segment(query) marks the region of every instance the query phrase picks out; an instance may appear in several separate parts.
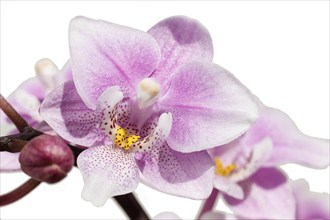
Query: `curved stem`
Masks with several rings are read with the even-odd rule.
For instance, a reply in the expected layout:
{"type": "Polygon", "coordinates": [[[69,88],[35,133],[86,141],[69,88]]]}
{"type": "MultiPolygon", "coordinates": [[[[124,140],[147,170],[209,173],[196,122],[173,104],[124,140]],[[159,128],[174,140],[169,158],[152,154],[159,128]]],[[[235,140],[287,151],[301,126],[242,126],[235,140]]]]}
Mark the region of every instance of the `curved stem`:
{"type": "Polygon", "coordinates": [[[14,190],[4,195],[1,195],[0,198],[0,206],[2,206],[10,204],[18,200],[23,197],[29,193],[38,186],[41,182],[31,178],[20,186],[14,190]]]}
{"type": "Polygon", "coordinates": [[[129,193],[127,194],[113,197],[114,199],[120,206],[125,212],[130,219],[139,220],[146,220],[150,219],[150,218],[145,211],[133,193],[129,193]]]}
{"type": "Polygon", "coordinates": [[[218,195],[219,191],[217,189],[213,188],[213,189],[210,196],[206,199],[202,205],[202,207],[199,212],[199,214],[198,214],[196,219],[200,219],[203,214],[213,209],[214,206],[217,200],[218,195]]]}
{"type": "Polygon", "coordinates": [[[23,119],[5,98],[0,94],[0,107],[3,111],[14,124],[20,132],[23,132],[24,128],[28,127],[28,123],[23,119]]]}

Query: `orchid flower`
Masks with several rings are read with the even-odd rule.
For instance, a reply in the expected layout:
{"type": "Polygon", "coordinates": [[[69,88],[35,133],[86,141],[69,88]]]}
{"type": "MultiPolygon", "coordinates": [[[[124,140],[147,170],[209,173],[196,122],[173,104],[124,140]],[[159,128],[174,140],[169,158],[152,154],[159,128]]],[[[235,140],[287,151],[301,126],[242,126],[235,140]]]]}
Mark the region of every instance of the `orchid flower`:
{"type": "MultiPolygon", "coordinates": [[[[48,93],[58,85],[68,80],[72,79],[70,64],[68,61],[60,71],[57,67],[49,58],[43,58],[36,63],[35,68],[36,76],[25,81],[12,93],[8,96],[7,100],[14,108],[27,122],[32,127],[41,131],[49,131],[48,127],[44,124],[42,119],[39,114],[39,108],[42,102],[48,93]]],[[[0,152],[0,172],[7,172],[20,170],[20,165],[18,161],[19,153],[0,152]]],[[[13,134],[16,130],[13,124],[7,116],[1,111],[1,135],[6,135],[13,134]]]]}
{"type": "Polygon", "coordinates": [[[127,193],[133,191],[141,180],[148,185],[166,193],[196,199],[204,199],[211,193],[214,174],[213,163],[206,149],[229,142],[246,131],[258,116],[259,106],[253,95],[231,74],[220,66],[212,63],[213,51],[211,38],[207,30],[199,22],[186,17],[178,16],[166,19],[157,24],[146,33],[138,30],[100,20],[94,20],[83,17],[76,17],[71,22],[69,30],[69,40],[73,78],[73,82],[68,82],[58,87],[47,96],[41,107],[41,115],[46,121],[61,137],[72,143],[90,147],[78,156],[78,166],[84,179],[83,198],[98,206],[102,205],[110,197],[127,193]]]}
{"type": "Polygon", "coordinates": [[[299,179],[291,183],[293,189],[293,193],[296,201],[296,219],[300,219],[304,220],[311,219],[318,219],[325,220],[330,219],[330,205],[329,194],[325,193],[310,192],[308,182],[303,179],[299,179]]]}
{"type": "MultiPolygon", "coordinates": [[[[308,136],[299,131],[292,120],[284,113],[278,110],[264,106],[261,111],[261,115],[246,133],[239,138],[230,143],[223,146],[212,149],[210,153],[214,159],[216,176],[214,183],[214,187],[226,194],[225,198],[234,198],[242,204],[255,201],[259,199],[264,200],[273,194],[281,195],[287,194],[288,190],[286,187],[271,187],[272,190],[266,190],[255,193],[247,192],[246,189],[253,180],[257,177],[259,186],[266,184],[270,179],[278,177],[278,182],[281,178],[284,182],[285,178],[279,174],[277,170],[273,167],[287,163],[295,163],[313,168],[326,168],[329,164],[329,141],[327,140],[308,136]],[[261,174],[268,177],[259,178],[261,174]]],[[[275,213],[271,217],[276,218],[276,213],[281,210],[272,209],[269,213],[275,213]]],[[[253,216],[248,217],[255,218],[262,218],[266,216],[253,216]]],[[[291,206],[282,202],[283,206],[291,206]]],[[[286,208],[278,205],[278,209],[286,208]]],[[[256,215],[263,214],[260,210],[256,215]]],[[[289,198],[287,195],[282,198],[289,198]]]]}
{"type": "Polygon", "coordinates": [[[230,207],[234,212],[234,215],[217,211],[210,211],[204,214],[201,219],[218,219],[288,219],[293,219],[306,220],[313,219],[326,220],[330,219],[330,213],[329,194],[312,192],[309,189],[308,182],[302,179],[294,181],[284,181],[285,175],[278,170],[270,168],[265,168],[273,170],[269,173],[270,170],[263,171],[253,178],[249,180],[249,183],[246,192],[259,195],[251,196],[246,200],[227,199],[230,207]],[[279,191],[278,187],[281,188],[286,188],[288,194],[283,194],[269,193],[270,190],[275,190],[279,191]],[[261,181],[260,177],[265,178],[272,178],[265,183],[265,180],[261,181]],[[271,176],[275,173],[275,177],[271,176]],[[261,196],[260,192],[264,192],[261,196]]]}

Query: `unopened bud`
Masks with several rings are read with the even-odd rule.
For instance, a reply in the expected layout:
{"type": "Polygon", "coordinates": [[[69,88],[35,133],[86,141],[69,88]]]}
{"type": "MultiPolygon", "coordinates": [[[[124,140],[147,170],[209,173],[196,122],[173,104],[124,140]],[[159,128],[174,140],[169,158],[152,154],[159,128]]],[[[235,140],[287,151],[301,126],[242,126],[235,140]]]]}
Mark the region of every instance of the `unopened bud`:
{"type": "Polygon", "coordinates": [[[41,135],[28,142],[22,150],[19,157],[19,161],[21,165],[22,170],[27,174],[37,180],[49,183],[55,183],[63,179],[71,169],[74,163],[74,156],[68,145],[64,143],[62,139],[56,136],[45,135],[41,135]]]}

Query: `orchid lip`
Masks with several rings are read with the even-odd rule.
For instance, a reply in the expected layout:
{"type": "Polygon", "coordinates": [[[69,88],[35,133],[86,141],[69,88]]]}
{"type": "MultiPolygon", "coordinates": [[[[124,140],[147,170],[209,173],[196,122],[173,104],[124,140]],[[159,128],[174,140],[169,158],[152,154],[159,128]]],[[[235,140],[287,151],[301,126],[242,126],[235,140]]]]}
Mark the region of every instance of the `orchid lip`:
{"type": "Polygon", "coordinates": [[[244,166],[241,166],[237,164],[232,163],[226,166],[223,166],[222,161],[217,157],[214,158],[215,167],[215,171],[216,175],[218,175],[226,177],[230,179],[231,181],[236,182],[242,181],[250,176],[258,170],[262,165],[269,157],[272,151],[272,140],[268,137],[266,137],[258,143],[254,145],[253,149],[249,156],[249,157],[244,166]]]}
{"type": "Polygon", "coordinates": [[[98,107],[102,113],[103,116],[101,124],[101,128],[104,133],[113,144],[114,146],[118,147],[127,152],[131,153],[141,151],[145,152],[150,151],[153,146],[162,145],[166,140],[170,132],[172,123],[172,116],[171,112],[163,113],[159,116],[154,115],[154,118],[147,119],[141,127],[136,124],[132,119],[130,103],[123,101],[123,94],[117,86],[108,88],[99,99],[99,103],[98,107]]]}
{"type": "Polygon", "coordinates": [[[120,126],[118,125],[116,126],[118,126],[116,134],[115,141],[114,141],[116,146],[123,148],[125,150],[129,150],[133,144],[139,140],[140,138],[140,136],[132,134],[128,135],[126,130],[120,126]]]}

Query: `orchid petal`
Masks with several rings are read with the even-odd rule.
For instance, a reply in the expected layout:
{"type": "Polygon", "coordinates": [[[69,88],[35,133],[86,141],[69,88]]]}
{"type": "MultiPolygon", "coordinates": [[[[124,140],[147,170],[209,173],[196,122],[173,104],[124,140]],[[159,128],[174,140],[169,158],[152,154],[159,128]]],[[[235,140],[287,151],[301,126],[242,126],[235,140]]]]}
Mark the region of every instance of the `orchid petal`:
{"type": "Polygon", "coordinates": [[[293,188],[294,195],[296,199],[297,205],[296,219],[304,220],[313,219],[324,219],[322,220],[330,219],[330,205],[329,194],[323,193],[310,192],[308,184],[305,180],[301,179],[291,183],[293,188]]]}
{"type": "Polygon", "coordinates": [[[95,109],[98,98],[107,87],[119,85],[125,96],[129,96],[132,91],[135,91],[135,86],[144,78],[148,77],[155,69],[158,65],[160,58],[160,51],[156,41],[149,35],[141,31],[100,20],[94,20],[83,17],[76,17],[71,21],[69,33],[72,72],[77,90],[85,104],[90,108],[95,109]]]}
{"type": "Polygon", "coordinates": [[[238,219],[242,220],[244,218],[239,218],[231,214],[230,214],[223,212],[215,212],[209,211],[202,215],[200,219],[203,220],[238,220],[238,219]]]}
{"type": "Polygon", "coordinates": [[[42,100],[46,95],[46,89],[43,84],[36,76],[25,81],[21,84],[18,87],[12,94],[8,96],[8,99],[17,91],[23,90],[33,96],[40,100],[42,100]]]}
{"type": "Polygon", "coordinates": [[[175,213],[169,212],[162,212],[164,213],[160,213],[153,218],[151,219],[156,220],[181,220],[181,218],[177,215],[175,213]]]}
{"type": "Polygon", "coordinates": [[[0,111],[0,132],[1,136],[10,135],[18,132],[16,127],[7,116],[1,109],[0,111]]]}
{"type": "Polygon", "coordinates": [[[137,164],[142,174],[142,177],[145,183],[150,186],[163,192],[174,195],[195,199],[206,199],[211,193],[213,186],[213,182],[214,172],[212,160],[206,151],[197,152],[184,154],[185,153],[176,152],[170,148],[166,143],[162,146],[154,146],[151,151],[144,153],[136,153],[137,164]]]}
{"type": "Polygon", "coordinates": [[[195,60],[203,60],[211,62],[213,58],[213,49],[211,37],[207,29],[200,23],[196,20],[183,16],[176,16],[165,19],[154,26],[147,32],[156,39],[161,49],[162,58],[161,59],[160,64],[155,71],[152,76],[162,83],[162,92],[166,92],[169,87],[172,77],[180,66],[188,61],[195,60]]]}
{"type": "MultiPolygon", "coordinates": [[[[226,166],[231,164],[235,166],[235,168],[231,174],[227,178],[232,182],[237,182],[243,180],[247,178],[257,171],[269,158],[272,152],[272,140],[269,138],[265,138],[259,142],[253,145],[242,145],[241,142],[241,137],[227,144],[209,150],[209,152],[213,158],[217,158],[226,166]]],[[[225,186],[218,185],[220,191],[225,186]]],[[[224,182],[220,180],[219,184],[224,184],[224,182]]],[[[231,196],[235,197],[234,195],[231,196]]]]}
{"type": "Polygon", "coordinates": [[[18,89],[10,95],[7,100],[15,109],[27,122],[30,125],[36,122],[41,122],[42,120],[38,112],[41,102],[35,94],[31,94],[26,90],[22,89],[18,89]]]}
{"type": "Polygon", "coordinates": [[[229,178],[233,181],[240,181],[245,179],[249,177],[254,173],[261,167],[262,167],[267,160],[270,156],[272,152],[272,144],[271,139],[267,138],[265,138],[258,143],[254,145],[253,149],[248,161],[245,166],[240,168],[238,171],[233,173],[229,178]]]}
{"type": "Polygon", "coordinates": [[[12,172],[21,170],[20,164],[18,159],[19,155],[19,153],[18,153],[0,152],[0,172],[12,172]]]}
{"type": "MultiPolygon", "coordinates": [[[[8,96],[7,100],[12,106],[30,125],[36,122],[40,122],[41,118],[38,112],[40,105],[41,100],[43,100],[46,94],[46,91],[42,83],[36,78],[32,78],[27,80],[20,84],[18,88],[8,96]]],[[[0,119],[3,119],[8,122],[11,122],[6,115],[0,119]]]]}
{"type": "Polygon", "coordinates": [[[244,195],[243,189],[242,189],[240,185],[226,177],[216,175],[214,181],[214,187],[220,191],[234,198],[239,199],[243,199],[244,195]]]}
{"type": "Polygon", "coordinates": [[[114,140],[115,138],[118,126],[117,123],[117,113],[120,106],[119,103],[123,98],[123,95],[118,86],[113,86],[104,91],[100,98],[99,98],[97,110],[102,113],[103,116],[101,128],[109,138],[109,139],[114,140]]]}
{"type": "Polygon", "coordinates": [[[45,99],[40,108],[40,113],[42,117],[58,135],[68,141],[79,145],[88,146],[92,146],[103,142],[105,136],[97,126],[101,121],[101,116],[96,112],[91,110],[83,103],[78,94],[72,81],[70,81],[61,85],[51,92],[45,99]]]}
{"type": "Polygon", "coordinates": [[[57,85],[59,85],[65,82],[73,80],[71,64],[70,60],[68,60],[64,65],[60,71],[61,72],[57,75],[56,80],[57,85]]]}
{"type": "Polygon", "coordinates": [[[266,137],[270,138],[273,143],[273,153],[265,165],[268,166],[281,165],[287,163],[295,163],[314,168],[326,168],[329,164],[329,140],[322,139],[308,136],[300,132],[292,120],[285,113],[273,108],[265,107],[262,111],[260,117],[256,122],[244,136],[241,144],[249,145],[257,142],[266,137]]]}
{"type": "Polygon", "coordinates": [[[262,168],[249,179],[240,183],[244,191],[244,200],[238,200],[229,196],[224,195],[225,200],[230,208],[236,215],[252,219],[295,219],[295,200],[287,179],[286,175],[279,170],[274,168],[262,168]]]}
{"type": "Polygon", "coordinates": [[[139,172],[135,162],[133,154],[128,153],[117,147],[111,145],[107,146],[99,146],[90,148],[82,152],[78,157],[77,161],[78,167],[82,174],[84,182],[84,187],[82,192],[82,196],[84,200],[92,202],[96,206],[102,206],[108,198],[115,196],[129,193],[135,190],[139,182],[139,172]]]}
{"type": "Polygon", "coordinates": [[[174,150],[182,152],[190,152],[202,150],[225,144],[239,136],[248,129],[258,116],[258,105],[253,95],[231,74],[226,70],[215,64],[199,62],[193,62],[183,66],[173,78],[171,86],[165,95],[159,101],[160,107],[173,114],[173,126],[168,141],[169,144],[174,150]]]}

